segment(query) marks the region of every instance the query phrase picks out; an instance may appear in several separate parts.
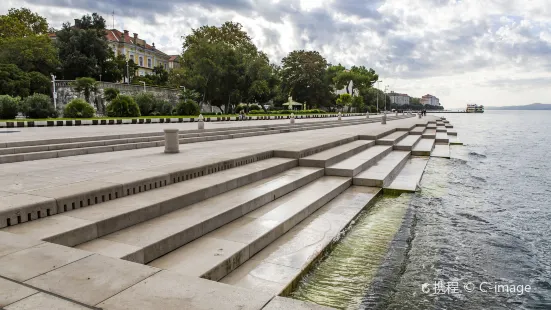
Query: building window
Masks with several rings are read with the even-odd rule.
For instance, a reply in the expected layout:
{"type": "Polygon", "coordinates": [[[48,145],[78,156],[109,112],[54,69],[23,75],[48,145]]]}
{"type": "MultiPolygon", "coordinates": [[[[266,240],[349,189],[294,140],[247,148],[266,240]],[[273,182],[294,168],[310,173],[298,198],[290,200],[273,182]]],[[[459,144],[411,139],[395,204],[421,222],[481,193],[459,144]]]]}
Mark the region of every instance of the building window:
{"type": "Polygon", "coordinates": [[[134,63],[134,55],[132,54],[129,55],[129,60],[132,60],[134,63]]]}
{"type": "Polygon", "coordinates": [[[151,68],[152,68],[152,62],[151,58],[148,58],[148,67],[151,68]]]}
{"type": "Polygon", "coordinates": [[[143,67],[143,58],[141,55],[139,58],[139,66],[142,67],[143,67]]]}

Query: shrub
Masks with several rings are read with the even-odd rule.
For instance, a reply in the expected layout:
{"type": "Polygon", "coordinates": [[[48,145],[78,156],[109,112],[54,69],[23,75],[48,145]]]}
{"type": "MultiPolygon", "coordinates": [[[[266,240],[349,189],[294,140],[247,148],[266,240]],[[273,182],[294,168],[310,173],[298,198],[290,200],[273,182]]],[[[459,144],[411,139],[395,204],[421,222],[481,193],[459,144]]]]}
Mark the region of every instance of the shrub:
{"type": "Polygon", "coordinates": [[[24,100],[22,110],[28,117],[33,118],[42,118],[57,117],[57,111],[55,111],[54,107],[51,100],[49,96],[42,94],[35,94],[28,97],[24,100]]]}
{"type": "Polygon", "coordinates": [[[262,107],[256,104],[251,104],[248,106],[249,112],[254,111],[264,111],[262,107]]]}
{"type": "Polygon", "coordinates": [[[8,95],[0,95],[0,119],[15,119],[18,113],[20,97],[12,97],[8,95]]]}
{"type": "Polygon", "coordinates": [[[110,102],[116,98],[118,95],[119,97],[120,92],[118,89],[114,88],[105,88],[104,91],[104,97],[106,101],[110,102]]]}
{"type": "Polygon", "coordinates": [[[246,105],[244,104],[238,104],[235,109],[235,113],[238,114],[243,110],[247,109],[246,108],[246,105]]]}
{"type": "Polygon", "coordinates": [[[120,95],[112,101],[107,107],[107,115],[110,117],[139,117],[141,114],[138,106],[135,102],[132,97],[124,95],[120,95]]]}
{"type": "Polygon", "coordinates": [[[142,92],[133,97],[140,110],[141,115],[144,116],[149,116],[155,110],[156,102],[157,101],[153,94],[151,93],[142,92]]]}
{"type": "Polygon", "coordinates": [[[178,103],[175,110],[176,115],[182,116],[189,115],[198,115],[200,111],[199,112],[199,107],[197,103],[194,101],[188,98],[187,102],[183,100],[178,103]]]}
{"type": "Polygon", "coordinates": [[[267,113],[262,110],[253,110],[248,113],[250,114],[264,114],[267,113]]]}
{"type": "Polygon", "coordinates": [[[173,114],[174,107],[173,104],[168,101],[164,100],[156,99],[154,104],[153,111],[150,115],[163,116],[168,116],[173,114]]]}
{"type": "Polygon", "coordinates": [[[90,118],[94,116],[94,108],[83,99],[74,99],[65,106],[64,111],[64,117],[79,118],[90,118]]]}

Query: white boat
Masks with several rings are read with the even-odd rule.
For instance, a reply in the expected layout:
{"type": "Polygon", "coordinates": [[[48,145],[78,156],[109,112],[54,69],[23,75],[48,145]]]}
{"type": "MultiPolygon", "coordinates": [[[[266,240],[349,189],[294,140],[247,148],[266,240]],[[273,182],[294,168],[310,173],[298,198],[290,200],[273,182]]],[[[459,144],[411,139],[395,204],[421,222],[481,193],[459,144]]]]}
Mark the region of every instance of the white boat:
{"type": "Polygon", "coordinates": [[[484,106],[482,105],[472,104],[468,104],[467,107],[466,112],[469,113],[484,113],[484,106]]]}

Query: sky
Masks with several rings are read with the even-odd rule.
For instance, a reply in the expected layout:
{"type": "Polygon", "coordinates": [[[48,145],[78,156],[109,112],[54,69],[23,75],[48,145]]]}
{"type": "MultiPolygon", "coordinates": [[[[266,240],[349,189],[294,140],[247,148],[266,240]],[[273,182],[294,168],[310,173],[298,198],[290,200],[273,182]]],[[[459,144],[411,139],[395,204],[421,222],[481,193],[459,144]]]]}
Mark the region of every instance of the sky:
{"type": "Polygon", "coordinates": [[[135,33],[167,54],[181,54],[182,38],[201,25],[219,25],[229,20],[241,23],[256,45],[269,56],[272,62],[278,63],[292,50],[317,50],[332,64],[340,63],[345,66],[363,65],[380,73],[380,88],[419,97],[428,93],[439,97],[442,105],[448,109],[464,108],[468,102],[493,106],[521,105],[535,103],[551,103],[551,0],[261,0],[165,0],[157,1],[135,0],[1,0],[0,14],[5,14],[9,8],[26,7],[47,18],[51,27],[60,28],[64,22],[71,22],[82,15],[98,12],[106,19],[109,29],[113,26],[113,10],[115,28],[135,33]]]}

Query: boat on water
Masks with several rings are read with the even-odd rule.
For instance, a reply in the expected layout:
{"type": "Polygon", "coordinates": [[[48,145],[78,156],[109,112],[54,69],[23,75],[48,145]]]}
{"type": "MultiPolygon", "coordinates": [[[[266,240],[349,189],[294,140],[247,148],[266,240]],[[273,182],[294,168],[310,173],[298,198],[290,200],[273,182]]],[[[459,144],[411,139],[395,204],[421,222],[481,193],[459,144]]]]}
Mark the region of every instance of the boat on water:
{"type": "Polygon", "coordinates": [[[484,113],[484,106],[482,105],[472,104],[468,104],[467,107],[466,112],[469,113],[484,113]]]}

